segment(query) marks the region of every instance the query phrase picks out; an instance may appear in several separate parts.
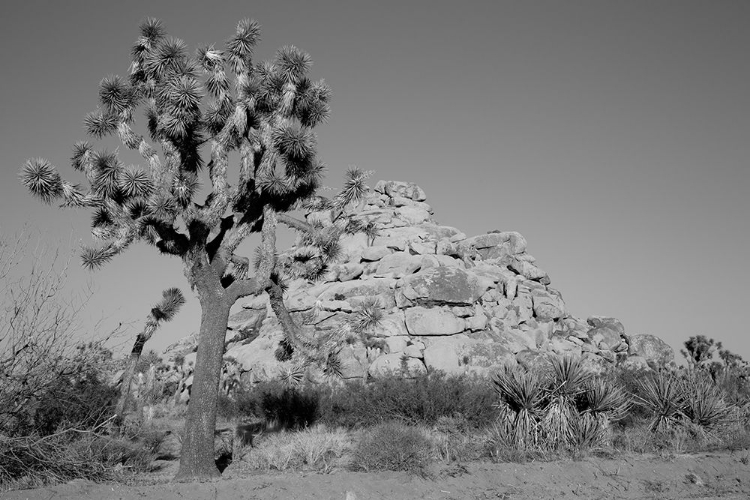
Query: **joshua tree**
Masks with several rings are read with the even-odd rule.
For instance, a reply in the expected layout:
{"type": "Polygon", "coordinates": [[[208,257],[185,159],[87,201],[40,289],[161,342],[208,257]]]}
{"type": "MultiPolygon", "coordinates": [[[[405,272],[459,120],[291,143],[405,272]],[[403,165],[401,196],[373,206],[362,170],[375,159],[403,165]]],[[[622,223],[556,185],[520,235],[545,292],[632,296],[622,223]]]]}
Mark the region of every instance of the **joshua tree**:
{"type": "Polygon", "coordinates": [[[713,339],[702,335],[692,336],[684,343],[686,349],[680,352],[692,365],[697,366],[707,363],[712,359],[715,352],[721,350],[723,346],[721,342],[717,342],[713,339]]]}
{"type": "Polygon", "coordinates": [[[129,358],[127,366],[122,378],[121,392],[116,409],[116,415],[122,418],[130,392],[130,388],[134,374],[145,344],[152,336],[161,323],[169,321],[173,318],[185,302],[185,299],[181,291],[177,288],[170,288],[162,292],[162,300],[152,308],[146,320],[146,324],[143,331],[137,335],[136,339],[129,358]]]}
{"type": "MultiPolygon", "coordinates": [[[[308,234],[309,244],[317,249],[293,257],[306,271],[320,270],[336,253],[339,232],[292,218],[286,212],[299,208],[310,210],[333,208],[314,195],[325,167],[316,158],[313,128],[328,118],[330,91],[323,81],[313,82],[307,77],[311,62],[309,55],[292,46],[280,48],[272,62],[253,62],[252,53],[260,34],[257,22],[243,19],[223,50],[205,45],[189,56],[184,41],[167,36],[160,21],[149,19],[140,26],[141,33],[133,47],[129,78],[113,76],[102,79],[99,92],[100,107],[84,119],[89,134],[96,139],[116,134],[124,147],[139,152],[147,167],[123,166],[116,152],[97,151],[87,141],[75,144],[71,164],[87,178],[88,191],[63,179],[46,159],[29,159],[22,169],[21,180],[31,192],[46,203],[60,197],[65,206],[93,209],[92,235],[103,244],[81,251],[84,267],[98,268],[139,240],[157,247],[161,253],[182,258],[186,279],[199,298],[202,312],[193,388],[186,421],[178,480],[213,478],[219,474],[214,462],[214,431],[225,334],[231,306],[240,298],[268,292],[275,311],[293,344],[295,331],[283,304],[283,284],[276,260],[275,233],[278,221],[308,234]],[[254,232],[262,234],[253,275],[249,259],[235,254],[239,244],[254,232]],[[150,138],[141,137],[133,128],[135,112],[143,106],[150,138]],[[200,196],[199,175],[207,170],[208,184],[205,196],[200,196]],[[230,158],[238,157],[237,177],[229,180],[230,158]]],[[[365,175],[357,172],[351,174],[345,190],[332,204],[341,211],[361,193],[365,175]]]]}

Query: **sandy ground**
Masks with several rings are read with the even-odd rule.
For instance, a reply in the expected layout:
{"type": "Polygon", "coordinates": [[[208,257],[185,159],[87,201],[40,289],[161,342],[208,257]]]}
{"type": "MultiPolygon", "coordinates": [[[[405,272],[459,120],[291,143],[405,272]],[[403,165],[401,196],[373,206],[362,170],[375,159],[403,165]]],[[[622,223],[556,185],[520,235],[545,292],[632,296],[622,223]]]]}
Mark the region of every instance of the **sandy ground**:
{"type": "Polygon", "coordinates": [[[633,456],[612,459],[588,458],[578,461],[533,462],[522,464],[471,463],[436,466],[427,479],[402,473],[367,473],[336,471],[327,474],[314,472],[247,474],[229,467],[221,480],[213,483],[177,484],[167,481],[176,470],[176,463],[164,463],[160,471],[142,481],[156,484],[132,485],[102,484],[80,481],[48,488],[0,493],[0,498],[9,500],[118,499],[126,500],[145,499],[315,499],[365,500],[376,499],[510,499],[527,500],[570,499],[750,499],[750,468],[748,452],[672,456],[668,458],[661,457],[633,456]]]}

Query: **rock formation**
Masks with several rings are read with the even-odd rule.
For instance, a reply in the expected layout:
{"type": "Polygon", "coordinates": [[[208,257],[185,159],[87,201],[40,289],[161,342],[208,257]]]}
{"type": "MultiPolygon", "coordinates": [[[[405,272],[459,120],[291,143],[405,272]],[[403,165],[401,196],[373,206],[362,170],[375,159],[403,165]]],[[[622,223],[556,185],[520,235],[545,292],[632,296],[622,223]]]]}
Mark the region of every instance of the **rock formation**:
{"type": "MultiPolygon", "coordinates": [[[[506,362],[532,365],[550,354],[568,353],[581,356],[594,371],[619,363],[645,368],[649,362],[666,363],[674,357],[671,348],[658,338],[647,335],[628,336],[618,319],[593,316],[584,321],[569,314],[560,292],[551,286],[551,279],[528,252],[526,239],[516,231],[494,231],[469,238],[457,228],[436,224],[423,190],[412,182],[380,181],[361,204],[356,216],[376,230],[341,237],[342,257],[319,282],[290,281],[286,297],[287,307],[297,321],[316,336],[346,329],[363,309],[377,301],[382,316],[358,338],[349,338],[337,352],[340,375],[345,379],[397,375],[409,378],[433,369],[453,373],[488,374],[506,362]]],[[[249,301],[230,318],[225,359],[234,360],[244,382],[278,378],[292,370],[294,361],[279,361],[278,351],[284,336],[264,294],[249,301]]],[[[322,376],[320,369],[310,365],[304,375],[316,381],[322,376]]],[[[325,212],[309,215],[325,222],[325,212]]]]}

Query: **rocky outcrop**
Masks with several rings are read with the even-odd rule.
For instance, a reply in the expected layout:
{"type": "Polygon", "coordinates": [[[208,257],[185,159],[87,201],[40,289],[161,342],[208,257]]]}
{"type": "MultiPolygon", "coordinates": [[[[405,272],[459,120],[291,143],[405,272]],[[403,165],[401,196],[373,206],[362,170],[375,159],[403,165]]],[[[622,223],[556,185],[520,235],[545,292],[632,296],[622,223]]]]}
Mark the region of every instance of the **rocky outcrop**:
{"type": "MultiPolygon", "coordinates": [[[[413,377],[432,369],[455,373],[489,374],[507,362],[535,366],[551,355],[571,353],[582,357],[592,370],[601,370],[634,356],[634,363],[646,362],[667,363],[674,357],[670,348],[658,338],[645,335],[628,337],[622,324],[614,318],[594,316],[584,321],[569,314],[560,292],[552,287],[550,277],[527,251],[527,240],[516,231],[496,231],[470,237],[455,228],[436,223],[423,190],[411,182],[380,181],[367,196],[356,217],[377,227],[376,235],[357,234],[341,236],[342,259],[316,284],[300,280],[290,282],[285,301],[293,316],[315,336],[350,329],[361,309],[376,300],[383,317],[368,329],[350,337],[338,352],[339,372],[346,379],[392,375],[413,377]]],[[[251,299],[230,319],[226,358],[235,360],[245,382],[276,378],[291,368],[292,361],[279,361],[278,350],[284,335],[264,296],[251,299]]],[[[324,213],[318,220],[331,220],[324,213]]]]}

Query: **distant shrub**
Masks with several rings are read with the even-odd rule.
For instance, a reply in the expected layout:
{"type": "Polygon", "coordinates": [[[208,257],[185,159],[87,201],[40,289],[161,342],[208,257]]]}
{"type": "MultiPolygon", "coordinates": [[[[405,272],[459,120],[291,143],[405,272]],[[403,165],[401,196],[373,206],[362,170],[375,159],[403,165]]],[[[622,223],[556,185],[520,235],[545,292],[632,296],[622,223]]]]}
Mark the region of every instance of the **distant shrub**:
{"type": "Polygon", "coordinates": [[[396,420],[411,424],[435,425],[440,418],[461,416],[471,428],[489,427],[497,416],[497,410],[493,405],[496,399],[491,387],[485,380],[466,376],[447,376],[442,373],[433,373],[410,380],[393,377],[374,380],[366,384],[351,383],[335,388],[323,388],[319,411],[320,420],[330,426],[342,426],[350,428],[376,425],[383,422],[396,420]]]}
{"type": "Polygon", "coordinates": [[[373,471],[403,471],[424,476],[430,462],[431,444],[429,440],[418,428],[397,422],[385,422],[364,431],[360,439],[354,446],[351,466],[352,470],[373,471]]]}
{"type": "Polygon", "coordinates": [[[225,396],[220,398],[218,410],[220,415],[226,418],[238,418],[247,417],[260,419],[285,429],[299,429],[312,425],[318,418],[319,393],[314,387],[289,387],[280,382],[263,382],[249,389],[241,389],[236,392],[233,399],[225,396]]]}

